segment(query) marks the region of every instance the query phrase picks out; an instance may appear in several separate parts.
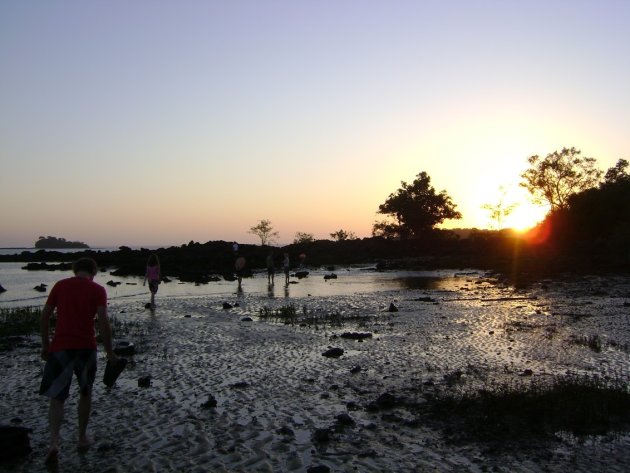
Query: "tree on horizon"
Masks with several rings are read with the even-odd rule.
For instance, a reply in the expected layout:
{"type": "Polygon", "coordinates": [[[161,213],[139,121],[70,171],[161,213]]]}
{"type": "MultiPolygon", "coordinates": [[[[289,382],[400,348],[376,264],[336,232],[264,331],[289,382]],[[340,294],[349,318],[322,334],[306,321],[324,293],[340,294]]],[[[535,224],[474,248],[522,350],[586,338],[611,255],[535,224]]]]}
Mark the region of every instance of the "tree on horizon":
{"type": "Polygon", "coordinates": [[[439,224],[448,219],[460,219],[462,216],[444,189],[438,194],[430,184],[430,176],[422,170],[411,184],[401,181],[401,186],[396,193],[391,193],[384,203],[379,206],[378,213],[388,215],[392,220],[388,221],[374,222],[372,236],[383,236],[389,238],[398,237],[402,239],[416,238],[429,231],[439,224]]]}
{"type": "Polygon", "coordinates": [[[271,243],[275,242],[279,235],[278,231],[274,231],[271,221],[267,219],[261,219],[258,224],[250,228],[249,233],[253,234],[257,236],[261,239],[261,245],[264,246],[271,243]]]}
{"type": "Polygon", "coordinates": [[[526,188],[532,196],[533,202],[540,205],[547,202],[550,206],[550,212],[568,207],[569,198],[573,195],[595,187],[599,184],[603,172],[595,167],[595,158],[581,157],[581,151],[574,147],[568,148],[564,147],[561,151],[550,152],[543,160],[537,155],[529,156],[528,161],[531,167],[521,174],[522,181],[519,186],[526,188]]]}

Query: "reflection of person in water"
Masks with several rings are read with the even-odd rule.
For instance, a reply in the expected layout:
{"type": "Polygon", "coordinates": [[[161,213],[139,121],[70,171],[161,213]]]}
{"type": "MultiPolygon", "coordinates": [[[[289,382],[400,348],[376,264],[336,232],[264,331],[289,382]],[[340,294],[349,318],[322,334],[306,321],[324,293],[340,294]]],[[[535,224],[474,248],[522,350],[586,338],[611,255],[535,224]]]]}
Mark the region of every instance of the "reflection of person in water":
{"type": "Polygon", "coordinates": [[[244,269],[245,269],[246,261],[244,257],[241,256],[236,259],[235,265],[235,269],[238,282],[238,290],[240,291],[242,290],[242,286],[241,286],[244,269]]]}

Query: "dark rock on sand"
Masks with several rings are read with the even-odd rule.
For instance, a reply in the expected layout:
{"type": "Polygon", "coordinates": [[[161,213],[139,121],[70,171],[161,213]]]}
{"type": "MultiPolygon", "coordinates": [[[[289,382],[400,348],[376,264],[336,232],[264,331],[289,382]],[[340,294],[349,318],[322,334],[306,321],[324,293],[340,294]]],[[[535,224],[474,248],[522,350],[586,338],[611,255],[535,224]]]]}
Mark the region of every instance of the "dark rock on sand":
{"type": "Polygon", "coordinates": [[[39,285],[34,287],[33,289],[39,292],[46,292],[47,288],[45,284],[43,284],[43,283],[39,285]]]}
{"type": "Polygon", "coordinates": [[[348,332],[344,332],[346,333],[341,334],[341,338],[351,339],[356,340],[362,340],[368,338],[372,338],[372,333],[349,332],[348,332]]]}
{"type": "Polygon", "coordinates": [[[351,374],[355,374],[359,373],[362,369],[360,366],[356,366],[352,368],[351,368],[350,372],[351,374]]]}
{"type": "Polygon", "coordinates": [[[240,381],[229,386],[232,388],[237,389],[243,389],[249,387],[249,383],[248,383],[244,381],[240,381]]]}
{"type": "Polygon", "coordinates": [[[222,307],[224,309],[230,309],[234,307],[229,303],[227,302],[223,302],[222,307]]]}
{"type": "Polygon", "coordinates": [[[27,456],[31,451],[29,435],[30,429],[20,426],[0,425],[0,464],[7,463],[14,460],[27,456]]]}
{"type": "Polygon", "coordinates": [[[331,273],[331,274],[324,275],[324,280],[335,279],[337,279],[337,275],[335,273],[331,273]]]}
{"type": "Polygon", "coordinates": [[[312,466],[307,469],[307,473],[330,473],[330,471],[331,471],[329,467],[324,465],[318,465],[316,466],[312,466]]]}
{"type": "Polygon", "coordinates": [[[390,305],[388,309],[388,312],[398,312],[398,308],[396,307],[394,303],[390,303],[390,305]]]}
{"type": "Polygon", "coordinates": [[[145,375],[147,376],[143,376],[138,379],[138,387],[141,387],[146,388],[151,386],[151,381],[152,379],[150,375],[145,375]]]}
{"type": "Polygon", "coordinates": [[[323,355],[323,356],[331,358],[331,357],[336,358],[337,358],[343,355],[344,351],[343,349],[339,348],[331,348],[321,354],[323,355]]]}
{"type": "Polygon", "coordinates": [[[282,428],[277,429],[277,433],[284,436],[294,437],[295,435],[293,430],[287,426],[280,427],[282,428]]]}
{"type": "Polygon", "coordinates": [[[215,397],[209,393],[207,401],[202,404],[201,407],[205,409],[208,409],[213,408],[217,406],[217,401],[215,397]]]}
{"type": "Polygon", "coordinates": [[[386,409],[390,409],[396,406],[399,402],[393,394],[389,393],[382,393],[375,401],[370,403],[367,407],[367,410],[372,412],[381,410],[386,409]]]}
{"type": "Polygon", "coordinates": [[[7,291],[0,283],[0,293],[6,292],[7,291]]]}
{"type": "Polygon", "coordinates": [[[343,413],[336,416],[336,425],[339,426],[350,426],[355,425],[355,422],[350,415],[346,413],[343,413]]]}
{"type": "Polygon", "coordinates": [[[295,278],[296,276],[299,280],[300,279],[307,277],[309,275],[309,271],[297,271],[295,274],[295,278]]]}
{"type": "Polygon", "coordinates": [[[135,353],[135,348],[134,344],[128,341],[120,341],[115,344],[114,349],[114,354],[121,356],[133,356],[135,353]]]}
{"type": "Polygon", "coordinates": [[[107,283],[108,286],[115,287],[121,284],[121,282],[117,281],[110,280],[111,281],[107,281],[106,285],[107,283]]]}
{"type": "Polygon", "coordinates": [[[322,443],[330,441],[330,430],[326,428],[319,428],[314,431],[314,432],[312,436],[312,440],[317,443],[322,443]]]}
{"type": "Polygon", "coordinates": [[[414,299],[414,301],[425,302],[433,303],[437,301],[436,300],[431,298],[432,297],[420,297],[416,299],[414,299]]]}
{"type": "Polygon", "coordinates": [[[251,322],[254,320],[250,317],[243,317],[241,320],[241,321],[246,322],[251,322]]]}

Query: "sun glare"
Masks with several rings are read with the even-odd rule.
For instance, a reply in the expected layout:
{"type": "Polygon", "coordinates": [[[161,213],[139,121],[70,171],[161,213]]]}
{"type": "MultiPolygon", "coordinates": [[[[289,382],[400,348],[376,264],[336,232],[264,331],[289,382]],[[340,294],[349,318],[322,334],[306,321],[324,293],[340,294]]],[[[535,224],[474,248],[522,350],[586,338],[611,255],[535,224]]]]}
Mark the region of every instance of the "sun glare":
{"type": "Polygon", "coordinates": [[[505,219],[503,223],[505,228],[511,228],[518,232],[523,232],[532,228],[543,220],[548,210],[546,207],[537,206],[529,202],[521,202],[505,219]]]}

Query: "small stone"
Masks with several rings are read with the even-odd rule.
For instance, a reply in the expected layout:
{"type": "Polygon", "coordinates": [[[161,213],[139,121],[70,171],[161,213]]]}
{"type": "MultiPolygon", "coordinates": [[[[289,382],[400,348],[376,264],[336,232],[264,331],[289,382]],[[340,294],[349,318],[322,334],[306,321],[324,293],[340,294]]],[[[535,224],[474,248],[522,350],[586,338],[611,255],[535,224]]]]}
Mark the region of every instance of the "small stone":
{"type": "Polygon", "coordinates": [[[150,387],[151,385],[151,381],[152,379],[150,375],[146,375],[138,379],[138,387],[144,387],[142,388],[150,387]]]}
{"type": "Polygon", "coordinates": [[[343,355],[344,351],[343,349],[339,348],[331,348],[328,350],[321,354],[323,356],[331,358],[337,358],[343,355]]]}

